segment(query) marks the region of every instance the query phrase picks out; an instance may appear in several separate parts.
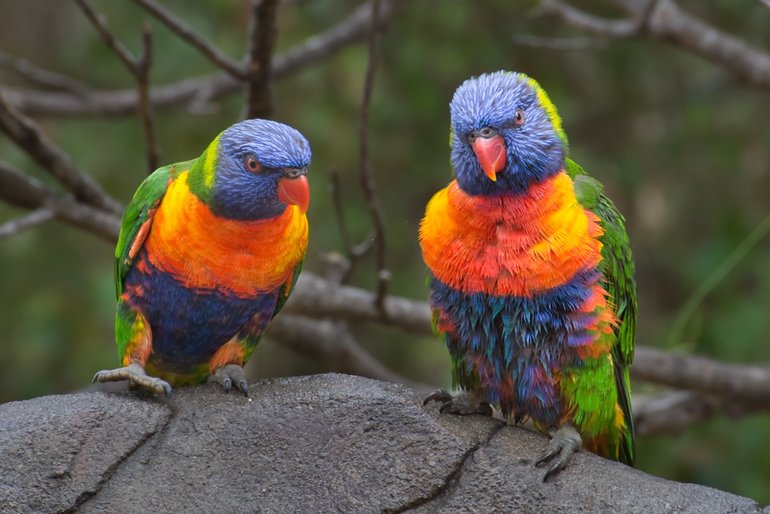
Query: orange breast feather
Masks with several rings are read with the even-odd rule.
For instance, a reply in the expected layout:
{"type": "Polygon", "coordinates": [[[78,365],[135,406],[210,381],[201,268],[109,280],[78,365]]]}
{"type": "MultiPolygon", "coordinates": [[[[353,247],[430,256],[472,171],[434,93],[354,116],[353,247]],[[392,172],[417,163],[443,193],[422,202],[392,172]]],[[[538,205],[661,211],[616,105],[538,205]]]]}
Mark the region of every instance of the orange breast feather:
{"type": "Polygon", "coordinates": [[[455,181],[435,195],[428,204],[420,229],[420,241],[425,261],[433,274],[445,284],[467,293],[480,292],[497,295],[531,296],[565,284],[579,272],[596,267],[601,261],[601,244],[598,239],[603,233],[597,217],[577,203],[571,179],[563,171],[544,182],[532,185],[525,194],[493,197],[470,196],[463,192],[455,181]]]}

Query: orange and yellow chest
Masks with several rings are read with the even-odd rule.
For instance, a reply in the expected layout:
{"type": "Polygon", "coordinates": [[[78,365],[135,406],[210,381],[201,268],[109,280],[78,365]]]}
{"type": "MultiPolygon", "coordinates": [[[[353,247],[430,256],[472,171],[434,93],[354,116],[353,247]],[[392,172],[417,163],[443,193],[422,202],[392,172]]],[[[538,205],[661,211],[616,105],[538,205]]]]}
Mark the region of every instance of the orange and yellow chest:
{"type": "Polygon", "coordinates": [[[303,258],[307,247],[308,225],[306,216],[295,206],[289,206],[281,215],[267,220],[251,221],[229,220],[217,216],[188,189],[187,174],[183,172],[169,187],[155,214],[145,245],[149,258],[154,266],[171,274],[186,287],[201,289],[225,289],[239,296],[251,296],[274,289],[292,280],[294,270],[303,258]]]}
{"type": "Polygon", "coordinates": [[[579,204],[575,195],[572,180],[562,172],[542,182],[534,184],[523,194],[491,197],[471,196],[462,191],[456,181],[437,193],[428,204],[420,229],[420,241],[424,259],[432,274],[446,285],[466,293],[478,292],[502,296],[509,295],[529,297],[565,284],[581,271],[597,267],[601,261],[601,245],[599,238],[603,232],[598,218],[579,204]]]}

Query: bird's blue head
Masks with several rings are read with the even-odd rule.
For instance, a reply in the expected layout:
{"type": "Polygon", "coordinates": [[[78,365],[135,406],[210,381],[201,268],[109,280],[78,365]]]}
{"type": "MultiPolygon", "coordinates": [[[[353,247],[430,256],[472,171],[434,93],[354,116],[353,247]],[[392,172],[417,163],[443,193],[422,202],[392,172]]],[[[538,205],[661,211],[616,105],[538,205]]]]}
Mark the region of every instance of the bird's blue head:
{"type": "Polygon", "coordinates": [[[451,124],[451,160],[459,186],[470,195],[497,195],[524,192],[531,183],[540,181],[563,169],[568,146],[558,113],[545,92],[536,81],[521,73],[499,71],[468,79],[457,89],[450,104],[451,124]]]}
{"type": "Polygon", "coordinates": [[[274,121],[259,119],[249,119],[233,125],[221,133],[198,160],[197,168],[191,171],[191,188],[209,207],[217,215],[228,219],[249,220],[268,219],[279,215],[291,204],[298,205],[304,213],[309,205],[309,189],[306,175],[311,158],[310,144],[300,132],[293,128],[274,121]]]}

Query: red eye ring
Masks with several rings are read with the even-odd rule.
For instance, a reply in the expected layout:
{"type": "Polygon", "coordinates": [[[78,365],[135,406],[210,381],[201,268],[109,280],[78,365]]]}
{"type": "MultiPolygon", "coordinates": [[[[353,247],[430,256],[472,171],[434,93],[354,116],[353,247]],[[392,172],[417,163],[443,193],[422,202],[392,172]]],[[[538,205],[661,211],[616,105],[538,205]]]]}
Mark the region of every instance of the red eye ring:
{"type": "Polygon", "coordinates": [[[514,120],[514,125],[519,126],[523,125],[524,121],[524,114],[522,110],[520,109],[516,109],[514,120]]]}
{"type": "Polygon", "coordinates": [[[243,160],[245,168],[250,172],[254,173],[260,171],[261,167],[260,163],[258,161],[255,156],[251,155],[247,155],[243,160]]]}

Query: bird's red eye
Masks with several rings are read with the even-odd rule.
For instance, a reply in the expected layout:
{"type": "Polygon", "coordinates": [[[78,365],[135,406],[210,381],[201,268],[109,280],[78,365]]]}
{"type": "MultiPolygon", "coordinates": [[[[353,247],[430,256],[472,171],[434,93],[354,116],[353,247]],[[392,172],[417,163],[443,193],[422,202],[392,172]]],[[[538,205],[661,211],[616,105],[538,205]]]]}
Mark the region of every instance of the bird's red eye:
{"type": "Polygon", "coordinates": [[[517,126],[521,126],[524,122],[524,114],[522,110],[521,109],[517,109],[515,113],[514,120],[515,125],[517,126]]]}
{"type": "Polygon", "coordinates": [[[249,155],[244,158],[244,164],[246,169],[251,172],[258,172],[260,169],[260,165],[256,158],[252,155],[249,155]]]}

